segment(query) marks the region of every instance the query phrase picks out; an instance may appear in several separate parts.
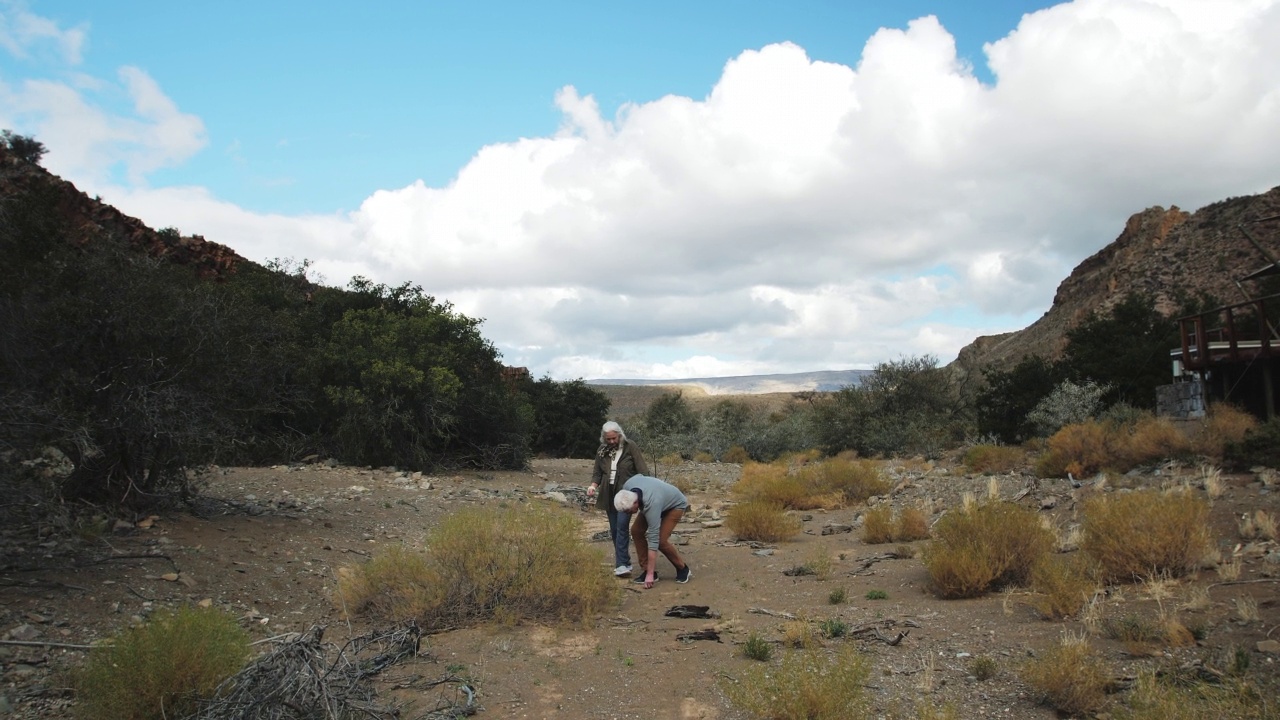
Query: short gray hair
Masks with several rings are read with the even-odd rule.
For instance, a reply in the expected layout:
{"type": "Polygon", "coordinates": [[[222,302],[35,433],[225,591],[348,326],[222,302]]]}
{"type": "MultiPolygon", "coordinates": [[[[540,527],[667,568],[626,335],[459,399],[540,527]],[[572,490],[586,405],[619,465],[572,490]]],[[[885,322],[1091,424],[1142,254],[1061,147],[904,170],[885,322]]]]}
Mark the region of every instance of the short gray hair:
{"type": "Polygon", "coordinates": [[[629,511],[638,501],[639,497],[637,493],[631,490],[622,489],[614,496],[614,506],[617,511],[622,512],[629,511]]]}
{"type": "Polygon", "coordinates": [[[626,435],[621,426],[617,422],[609,421],[603,424],[600,436],[600,442],[603,444],[605,440],[605,434],[609,432],[617,432],[620,437],[620,444],[626,442],[626,435]]]}

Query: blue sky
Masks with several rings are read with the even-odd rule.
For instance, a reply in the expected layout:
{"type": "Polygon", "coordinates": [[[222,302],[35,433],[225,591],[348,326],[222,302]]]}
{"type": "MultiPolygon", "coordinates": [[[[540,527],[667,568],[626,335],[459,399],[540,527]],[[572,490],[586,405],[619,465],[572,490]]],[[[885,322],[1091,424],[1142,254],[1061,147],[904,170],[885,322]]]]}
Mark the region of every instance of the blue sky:
{"type": "Polygon", "coordinates": [[[681,377],[864,367],[899,356],[932,353],[945,362],[976,336],[1023,327],[1044,312],[1069,269],[1118,235],[1126,216],[1154,204],[1191,207],[1280,184],[1280,50],[1280,0],[1078,0],[1072,3],[919,1],[620,3],[52,2],[0,0],[0,126],[35,135],[50,148],[45,166],[156,227],[174,226],[230,246],[251,259],[310,258],[328,283],[341,285],[356,272],[384,282],[414,281],[477,318],[509,362],[558,377],[681,377]]]}

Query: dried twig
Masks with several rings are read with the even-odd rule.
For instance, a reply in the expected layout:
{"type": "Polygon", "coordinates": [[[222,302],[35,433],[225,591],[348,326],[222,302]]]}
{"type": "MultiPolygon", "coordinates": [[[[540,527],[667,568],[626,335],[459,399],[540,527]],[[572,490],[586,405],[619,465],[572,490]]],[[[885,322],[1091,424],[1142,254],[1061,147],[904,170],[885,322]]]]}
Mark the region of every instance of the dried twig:
{"type": "Polygon", "coordinates": [[[773,611],[763,608],[749,608],[748,613],[761,614],[791,620],[797,619],[797,616],[790,613],[773,611]]]}
{"type": "Polygon", "coordinates": [[[95,646],[85,645],[71,644],[52,642],[34,641],[0,640],[0,645],[25,646],[36,646],[75,649],[93,649],[95,646]]]}

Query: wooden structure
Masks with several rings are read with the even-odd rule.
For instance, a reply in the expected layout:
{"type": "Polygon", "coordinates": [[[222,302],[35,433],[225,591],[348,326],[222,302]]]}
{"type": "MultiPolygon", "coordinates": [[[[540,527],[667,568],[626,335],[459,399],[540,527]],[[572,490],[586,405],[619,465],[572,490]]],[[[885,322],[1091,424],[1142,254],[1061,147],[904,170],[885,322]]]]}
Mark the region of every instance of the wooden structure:
{"type": "MultiPolygon", "coordinates": [[[[1181,346],[1171,352],[1175,380],[1198,378],[1208,398],[1235,403],[1264,419],[1275,418],[1280,402],[1277,392],[1280,388],[1280,331],[1280,293],[1216,309],[1202,314],[1179,318],[1181,346]]],[[[1273,265],[1261,272],[1280,272],[1280,267],[1273,265]]]]}

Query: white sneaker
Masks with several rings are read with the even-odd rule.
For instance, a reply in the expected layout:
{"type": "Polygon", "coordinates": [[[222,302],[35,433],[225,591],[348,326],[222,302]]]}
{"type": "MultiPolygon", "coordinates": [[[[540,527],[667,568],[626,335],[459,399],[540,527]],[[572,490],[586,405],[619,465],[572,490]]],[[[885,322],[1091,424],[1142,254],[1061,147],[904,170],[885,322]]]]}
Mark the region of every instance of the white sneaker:
{"type": "Polygon", "coordinates": [[[632,573],[632,567],[628,565],[618,565],[614,570],[614,575],[620,577],[628,575],[632,573]]]}

